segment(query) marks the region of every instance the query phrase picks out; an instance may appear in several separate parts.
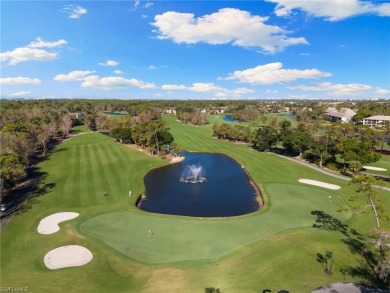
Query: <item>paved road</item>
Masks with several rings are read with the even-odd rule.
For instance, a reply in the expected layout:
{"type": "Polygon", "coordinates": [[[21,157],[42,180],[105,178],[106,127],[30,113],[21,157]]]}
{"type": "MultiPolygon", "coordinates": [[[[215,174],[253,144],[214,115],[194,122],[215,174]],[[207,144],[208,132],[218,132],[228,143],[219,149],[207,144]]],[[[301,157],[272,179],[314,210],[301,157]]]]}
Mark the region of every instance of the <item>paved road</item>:
{"type": "MultiPolygon", "coordinates": [[[[351,179],[350,177],[344,176],[337,174],[332,173],[332,172],[325,169],[323,169],[315,165],[309,163],[305,161],[297,160],[297,159],[281,155],[276,155],[284,159],[298,163],[314,170],[321,173],[340,179],[348,181],[352,180],[351,179]]],[[[390,188],[388,187],[376,185],[372,185],[375,187],[382,190],[390,191],[390,188]]]]}

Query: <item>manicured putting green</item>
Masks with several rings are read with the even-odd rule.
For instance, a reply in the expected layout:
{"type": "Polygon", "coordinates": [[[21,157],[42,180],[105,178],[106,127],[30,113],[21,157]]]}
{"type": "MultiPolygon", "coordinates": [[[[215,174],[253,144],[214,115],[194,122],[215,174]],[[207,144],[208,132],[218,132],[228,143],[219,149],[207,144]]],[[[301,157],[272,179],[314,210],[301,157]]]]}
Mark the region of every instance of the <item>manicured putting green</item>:
{"type": "Polygon", "coordinates": [[[340,213],[336,211],[339,206],[346,202],[336,193],[315,188],[291,184],[278,184],[272,183],[264,186],[268,193],[273,195],[271,206],[266,213],[258,212],[243,217],[220,219],[203,219],[158,215],[145,212],[140,213],[130,212],[114,212],[92,217],[81,225],[80,229],[82,233],[100,240],[121,253],[133,259],[147,263],[163,263],[190,260],[203,260],[217,258],[236,250],[242,246],[273,235],[286,229],[313,225],[314,217],[309,213],[314,210],[321,210],[344,221],[352,216],[350,212],[340,213]]]}

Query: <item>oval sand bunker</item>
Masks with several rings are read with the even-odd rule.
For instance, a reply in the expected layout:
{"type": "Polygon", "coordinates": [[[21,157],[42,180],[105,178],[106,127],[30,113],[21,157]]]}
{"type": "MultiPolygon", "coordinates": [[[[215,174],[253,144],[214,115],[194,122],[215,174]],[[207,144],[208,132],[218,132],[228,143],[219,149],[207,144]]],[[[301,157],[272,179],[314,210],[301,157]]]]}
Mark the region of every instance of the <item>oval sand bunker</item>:
{"type": "Polygon", "coordinates": [[[40,234],[52,234],[60,230],[60,227],[57,225],[61,222],[69,220],[76,218],[80,214],[73,212],[63,212],[59,213],[53,214],[41,220],[39,224],[37,229],[40,234]]]}
{"type": "Polygon", "coordinates": [[[327,183],[315,180],[307,179],[299,179],[298,181],[301,183],[317,186],[318,186],[329,189],[336,190],[340,189],[341,187],[337,185],[327,183]]]}
{"type": "Polygon", "coordinates": [[[86,248],[78,245],[70,245],[66,246],[59,247],[50,251],[46,254],[44,258],[44,262],[47,268],[52,270],[61,268],[81,266],[86,264],[90,262],[93,258],[93,254],[86,248]]]}

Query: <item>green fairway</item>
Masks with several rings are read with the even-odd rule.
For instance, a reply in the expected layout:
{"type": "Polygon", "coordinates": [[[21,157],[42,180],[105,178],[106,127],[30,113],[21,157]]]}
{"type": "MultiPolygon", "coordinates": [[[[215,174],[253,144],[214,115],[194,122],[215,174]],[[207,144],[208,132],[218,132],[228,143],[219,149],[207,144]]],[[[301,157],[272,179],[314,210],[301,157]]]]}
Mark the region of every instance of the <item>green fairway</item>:
{"type": "MultiPolygon", "coordinates": [[[[94,132],[82,133],[60,144],[38,167],[41,174],[40,189],[28,201],[25,208],[15,215],[1,232],[1,286],[27,286],[31,292],[203,292],[206,287],[218,287],[223,292],[259,292],[268,288],[274,291],[282,287],[294,292],[309,292],[320,285],[340,281],[357,281],[349,276],[343,276],[337,271],[332,277],[323,273],[320,265],[316,260],[316,253],[333,250],[338,268],[354,262],[336,232],[321,231],[310,227],[316,219],[309,213],[313,210],[322,210],[365,233],[376,224],[371,213],[356,215],[336,211],[339,206],[348,204],[347,198],[357,189],[345,181],[324,175],[301,165],[280,158],[273,154],[260,153],[245,145],[218,140],[212,137],[211,125],[197,127],[178,123],[174,117],[165,117],[166,121],[179,147],[187,150],[226,153],[243,165],[260,188],[265,198],[265,206],[263,210],[244,216],[222,219],[203,219],[153,214],[138,210],[135,206],[137,196],[144,193],[143,177],[152,168],[163,166],[168,161],[148,156],[135,148],[116,143],[109,137],[94,132]],[[70,244],[81,245],[93,252],[94,259],[85,266],[51,271],[44,266],[43,257],[49,251],[57,247],[70,244]],[[61,230],[49,236],[37,234],[37,227],[40,220],[51,214],[64,211],[77,212],[81,215],[74,219],[60,224],[61,230]],[[338,185],[342,188],[336,191],[297,183],[300,178],[312,179],[338,185]],[[130,188],[135,196],[128,197],[130,188]],[[110,194],[106,197],[102,194],[106,191],[110,194]],[[149,228],[152,234],[149,240],[149,228]]],[[[389,192],[380,191],[384,205],[390,206],[389,192]]]]}

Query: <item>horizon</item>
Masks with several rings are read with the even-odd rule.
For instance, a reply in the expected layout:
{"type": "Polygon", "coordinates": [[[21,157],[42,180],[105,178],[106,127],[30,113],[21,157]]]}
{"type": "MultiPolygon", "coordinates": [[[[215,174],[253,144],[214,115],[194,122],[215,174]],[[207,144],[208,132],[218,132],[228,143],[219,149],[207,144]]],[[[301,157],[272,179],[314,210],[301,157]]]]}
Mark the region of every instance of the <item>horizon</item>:
{"type": "Polygon", "coordinates": [[[136,1],[115,2],[97,1],[58,1],[54,2],[36,1],[21,2],[3,1],[1,13],[2,20],[1,71],[1,100],[34,99],[192,100],[385,100],[390,98],[390,51],[388,19],[390,12],[390,2],[351,0],[347,2],[330,1],[288,2],[283,0],[249,1],[136,1]]]}

